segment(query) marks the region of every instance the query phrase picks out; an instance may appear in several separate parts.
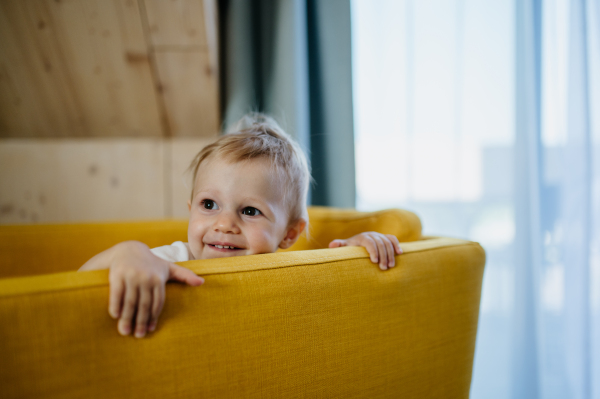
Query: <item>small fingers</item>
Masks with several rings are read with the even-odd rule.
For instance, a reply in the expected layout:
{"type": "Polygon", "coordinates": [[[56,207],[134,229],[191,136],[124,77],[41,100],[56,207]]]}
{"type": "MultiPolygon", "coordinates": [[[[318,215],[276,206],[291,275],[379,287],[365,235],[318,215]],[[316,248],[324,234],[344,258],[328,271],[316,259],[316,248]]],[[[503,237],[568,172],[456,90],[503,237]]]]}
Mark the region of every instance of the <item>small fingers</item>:
{"type": "Polygon", "coordinates": [[[109,308],[108,309],[109,313],[112,318],[117,319],[120,317],[122,308],[125,285],[124,281],[122,279],[111,276],[110,281],[109,308]]]}
{"type": "Polygon", "coordinates": [[[362,244],[360,245],[364,246],[368,253],[369,253],[371,262],[376,263],[380,262],[379,261],[379,253],[378,248],[376,242],[373,237],[365,235],[363,238],[362,244]]]}
{"type": "Polygon", "coordinates": [[[381,270],[387,270],[388,266],[388,261],[387,250],[385,244],[380,236],[377,235],[373,237],[373,239],[377,246],[378,255],[379,261],[379,266],[381,270]]]}
{"type": "Polygon", "coordinates": [[[165,285],[160,284],[155,286],[153,292],[153,302],[152,307],[151,318],[148,327],[148,331],[152,332],[156,329],[158,318],[162,310],[164,304],[165,292],[165,285]]]}
{"type": "Polygon", "coordinates": [[[387,267],[390,268],[395,266],[395,250],[393,245],[389,238],[383,235],[382,240],[385,246],[387,255],[387,267]]]}
{"type": "Polygon", "coordinates": [[[386,237],[391,241],[395,251],[395,253],[399,255],[403,253],[403,252],[398,239],[396,236],[390,234],[386,234],[386,237]]]}
{"type": "Polygon", "coordinates": [[[375,232],[366,232],[354,236],[346,240],[336,239],[329,243],[329,248],[334,248],[342,246],[351,245],[363,246],[369,253],[371,261],[378,264],[381,270],[387,270],[387,269],[395,266],[395,255],[403,253],[396,236],[389,234],[383,234],[375,232]]]}
{"type": "Polygon", "coordinates": [[[138,299],[137,315],[135,323],[135,332],[134,334],[136,338],[141,338],[145,336],[147,331],[148,325],[149,320],[151,315],[152,300],[153,286],[144,285],[140,288],[139,301],[138,299]]]}
{"type": "Polygon", "coordinates": [[[130,334],[132,329],[132,323],[134,316],[138,298],[138,286],[131,286],[127,285],[126,287],[125,298],[124,298],[122,311],[118,323],[118,330],[120,334],[125,336],[130,334]]]}
{"type": "Polygon", "coordinates": [[[174,264],[169,264],[169,280],[172,280],[182,282],[192,286],[198,286],[203,284],[205,280],[201,277],[197,276],[195,273],[188,269],[174,264]]]}
{"type": "Polygon", "coordinates": [[[336,239],[330,242],[328,247],[331,248],[335,248],[342,247],[347,245],[347,241],[345,240],[340,239],[336,239]]]}

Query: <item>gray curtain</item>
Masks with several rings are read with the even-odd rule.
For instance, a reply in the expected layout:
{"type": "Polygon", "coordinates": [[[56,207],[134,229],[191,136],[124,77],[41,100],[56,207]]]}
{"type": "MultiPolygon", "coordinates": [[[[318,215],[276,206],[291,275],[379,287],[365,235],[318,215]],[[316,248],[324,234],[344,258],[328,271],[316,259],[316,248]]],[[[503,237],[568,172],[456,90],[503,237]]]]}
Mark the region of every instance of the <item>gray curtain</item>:
{"type": "Polygon", "coordinates": [[[350,0],[219,0],[222,79],[222,107],[224,128],[250,110],[269,113],[298,141],[309,157],[315,182],[311,189],[310,204],[343,207],[355,207],[355,184],[351,58],[350,0]]]}

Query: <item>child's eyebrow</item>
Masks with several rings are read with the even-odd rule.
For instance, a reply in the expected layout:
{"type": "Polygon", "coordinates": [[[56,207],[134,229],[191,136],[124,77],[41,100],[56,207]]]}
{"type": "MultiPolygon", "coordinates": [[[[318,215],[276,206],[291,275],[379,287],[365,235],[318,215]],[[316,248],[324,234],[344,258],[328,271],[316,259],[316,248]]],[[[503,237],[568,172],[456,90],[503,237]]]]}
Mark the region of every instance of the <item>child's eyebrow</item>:
{"type": "Polygon", "coordinates": [[[202,194],[202,196],[206,196],[209,197],[213,196],[217,196],[220,194],[218,190],[214,190],[210,189],[198,188],[200,189],[194,190],[193,195],[195,199],[198,195],[202,194]]]}

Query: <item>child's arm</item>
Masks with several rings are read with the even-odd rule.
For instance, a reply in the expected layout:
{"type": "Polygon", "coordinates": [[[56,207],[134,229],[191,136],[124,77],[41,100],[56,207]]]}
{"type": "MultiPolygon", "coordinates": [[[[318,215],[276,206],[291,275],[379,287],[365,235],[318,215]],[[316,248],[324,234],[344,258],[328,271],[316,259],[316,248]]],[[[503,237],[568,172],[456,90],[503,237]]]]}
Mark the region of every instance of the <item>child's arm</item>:
{"type": "Polygon", "coordinates": [[[129,335],[135,325],[134,335],[138,338],[144,337],[147,331],[152,332],[156,327],[158,317],[162,311],[165,295],[165,285],[168,280],[179,281],[192,286],[199,286],[205,281],[188,269],[179,266],[155,256],[145,244],[135,241],[126,241],[118,244],[96,255],[84,264],[78,271],[105,269],[110,269],[109,274],[110,293],[109,300],[109,313],[113,318],[118,319],[118,330],[121,335],[129,335]]]}
{"type": "Polygon", "coordinates": [[[329,248],[334,248],[346,246],[362,246],[366,248],[370,256],[373,263],[379,263],[379,267],[384,270],[395,266],[395,254],[401,254],[402,250],[399,244],[399,240],[395,236],[387,234],[383,234],[375,232],[366,232],[354,236],[345,240],[337,239],[329,243],[329,248]]]}

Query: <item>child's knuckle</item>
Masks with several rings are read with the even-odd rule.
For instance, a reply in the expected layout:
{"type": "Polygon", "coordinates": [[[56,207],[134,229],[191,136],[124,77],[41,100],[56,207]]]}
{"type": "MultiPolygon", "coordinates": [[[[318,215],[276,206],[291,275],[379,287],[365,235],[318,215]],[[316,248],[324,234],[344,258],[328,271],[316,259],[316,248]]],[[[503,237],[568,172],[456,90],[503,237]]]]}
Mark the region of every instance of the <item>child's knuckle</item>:
{"type": "Polygon", "coordinates": [[[145,287],[149,287],[151,285],[153,276],[151,274],[147,273],[141,273],[139,276],[139,281],[141,286],[145,287]]]}
{"type": "Polygon", "coordinates": [[[109,282],[111,289],[116,290],[123,280],[121,276],[113,275],[114,274],[109,274],[109,282]]]}
{"type": "Polygon", "coordinates": [[[117,281],[121,279],[123,277],[124,273],[123,269],[117,266],[118,267],[111,268],[109,274],[109,281],[117,281]]]}
{"type": "Polygon", "coordinates": [[[140,274],[138,271],[130,268],[125,270],[122,273],[123,277],[128,281],[135,281],[139,280],[140,274]]]}
{"type": "Polygon", "coordinates": [[[141,300],[140,299],[139,308],[144,309],[150,309],[150,308],[152,304],[150,299],[149,298],[145,298],[141,300]]]}
{"type": "Polygon", "coordinates": [[[136,299],[132,298],[127,298],[126,300],[125,298],[124,304],[126,309],[129,308],[134,308],[137,303],[136,299]]]}
{"type": "Polygon", "coordinates": [[[161,282],[161,280],[159,276],[154,274],[148,277],[148,282],[149,286],[153,287],[159,285],[161,282]]]}

